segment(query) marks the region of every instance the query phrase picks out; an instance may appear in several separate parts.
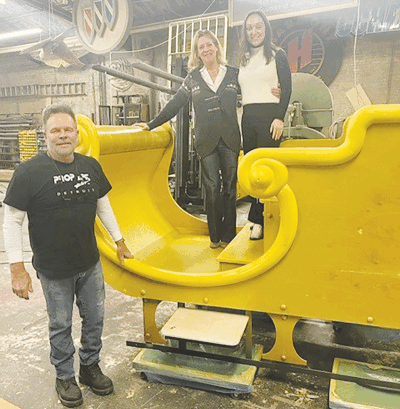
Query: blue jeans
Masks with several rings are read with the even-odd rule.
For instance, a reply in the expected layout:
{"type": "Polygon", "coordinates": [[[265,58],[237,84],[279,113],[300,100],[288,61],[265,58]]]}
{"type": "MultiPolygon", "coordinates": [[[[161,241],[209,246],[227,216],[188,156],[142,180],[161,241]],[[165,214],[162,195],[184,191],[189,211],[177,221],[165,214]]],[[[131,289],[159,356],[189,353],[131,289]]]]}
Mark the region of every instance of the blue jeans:
{"type": "Polygon", "coordinates": [[[205,189],[205,199],[207,219],[210,237],[211,242],[217,243],[221,241],[228,243],[236,236],[236,191],[238,158],[238,154],[229,149],[221,138],[219,143],[212,153],[201,160],[202,181],[205,189]],[[220,169],[222,178],[222,193],[221,186],[220,169]]]}
{"type": "Polygon", "coordinates": [[[75,298],[82,319],[81,344],[79,355],[81,365],[89,365],[99,362],[99,356],[102,345],[101,337],[103,328],[105,290],[103,273],[99,260],[93,267],[72,277],[60,279],[49,279],[39,271],[37,272],[41,283],[46,301],[49,320],[49,333],[51,350],[50,359],[56,370],[57,378],[64,380],[75,376],[74,365],[74,357],[75,349],[71,335],[73,306],[75,298]]]}

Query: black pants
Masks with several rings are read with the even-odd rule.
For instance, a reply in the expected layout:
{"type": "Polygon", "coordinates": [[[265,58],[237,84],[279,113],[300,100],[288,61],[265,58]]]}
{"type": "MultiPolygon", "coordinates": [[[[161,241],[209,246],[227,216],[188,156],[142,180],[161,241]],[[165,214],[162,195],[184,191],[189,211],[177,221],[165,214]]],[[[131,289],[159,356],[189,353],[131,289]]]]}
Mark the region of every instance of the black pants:
{"type": "Polygon", "coordinates": [[[238,154],[229,149],[221,139],[212,153],[206,157],[201,159],[202,180],[206,196],[206,210],[210,239],[214,243],[221,241],[229,243],[236,236],[236,190],[237,176],[238,154]],[[222,178],[222,192],[221,187],[220,169],[222,178]]]}
{"type": "MultiPolygon", "coordinates": [[[[242,124],[243,146],[245,154],[254,149],[262,147],[279,147],[281,141],[272,139],[272,135],[270,129],[273,120],[277,118],[277,112],[278,104],[270,103],[264,104],[252,104],[244,105],[243,109],[242,124]]],[[[264,206],[258,199],[251,197],[251,207],[249,212],[248,219],[251,222],[264,225],[264,220],[263,216],[264,206]]]]}

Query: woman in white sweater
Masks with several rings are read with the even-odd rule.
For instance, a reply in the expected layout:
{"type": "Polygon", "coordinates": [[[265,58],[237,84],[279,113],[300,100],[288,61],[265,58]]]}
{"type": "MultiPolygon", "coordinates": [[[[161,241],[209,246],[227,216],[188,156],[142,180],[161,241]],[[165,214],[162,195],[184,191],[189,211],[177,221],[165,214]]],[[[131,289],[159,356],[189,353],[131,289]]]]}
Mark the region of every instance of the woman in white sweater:
{"type": "MultiPolygon", "coordinates": [[[[243,23],[239,73],[239,84],[241,88],[243,109],[242,124],[243,146],[245,154],[256,148],[263,147],[278,147],[283,133],[284,119],[291,95],[291,74],[286,53],[272,42],[272,29],[266,16],[260,11],[252,11],[246,17],[243,23]],[[280,97],[274,96],[277,94],[273,90],[280,86],[280,97]]],[[[251,234],[249,239],[256,240],[263,238],[263,204],[253,197],[248,219],[250,222],[254,223],[251,234]]]]}

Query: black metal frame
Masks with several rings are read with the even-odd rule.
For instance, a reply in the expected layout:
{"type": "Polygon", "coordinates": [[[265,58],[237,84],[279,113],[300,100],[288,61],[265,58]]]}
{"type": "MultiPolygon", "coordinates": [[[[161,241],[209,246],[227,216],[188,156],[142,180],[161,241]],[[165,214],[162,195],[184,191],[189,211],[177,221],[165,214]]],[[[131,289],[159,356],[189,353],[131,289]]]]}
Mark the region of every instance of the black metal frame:
{"type": "Polygon", "coordinates": [[[384,389],[389,389],[393,392],[400,393],[400,382],[394,382],[363,378],[349,375],[338,374],[326,371],[314,369],[305,366],[276,361],[259,361],[246,358],[242,358],[234,356],[228,356],[181,348],[177,348],[158,344],[146,343],[131,341],[126,341],[126,345],[130,347],[158,350],[162,352],[179,354],[193,357],[197,357],[252,366],[277,370],[288,373],[300,373],[310,375],[315,375],[323,378],[339,380],[340,381],[352,382],[365,387],[384,389]]]}

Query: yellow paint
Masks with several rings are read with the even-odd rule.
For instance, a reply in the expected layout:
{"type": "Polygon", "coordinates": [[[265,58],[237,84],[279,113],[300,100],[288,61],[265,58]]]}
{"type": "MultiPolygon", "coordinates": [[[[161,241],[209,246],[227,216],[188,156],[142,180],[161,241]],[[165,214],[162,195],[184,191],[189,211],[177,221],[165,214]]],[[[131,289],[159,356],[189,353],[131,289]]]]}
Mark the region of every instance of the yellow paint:
{"type": "Polygon", "coordinates": [[[296,324],[299,320],[299,317],[295,317],[284,315],[270,314],[276,329],[276,338],[274,346],[270,351],[263,354],[263,358],[266,359],[293,363],[301,365],[305,365],[306,361],[300,357],[294,347],[293,343],[292,334],[296,324]]]}
{"type": "MultiPolygon", "coordinates": [[[[202,304],[269,313],[279,323],[277,341],[269,357],[290,362],[299,362],[291,342],[294,322],[302,318],[314,318],[400,329],[400,321],[394,311],[400,311],[400,195],[399,191],[400,165],[397,154],[400,150],[400,105],[373,105],[360,109],[346,121],[343,134],[339,140],[299,140],[286,142],[279,148],[265,148],[252,151],[240,161],[239,179],[243,192],[258,195],[266,205],[264,253],[241,237],[225,249],[210,249],[207,224],[178,207],[169,193],[167,174],[174,146],[169,124],[149,132],[133,127],[94,126],[87,118],[79,117],[82,142],[78,150],[99,159],[113,187],[109,197],[126,241],[135,256],[135,260],[127,260],[123,267],[118,264],[114,244],[99,222],[95,228],[107,282],[125,294],[148,299],[202,304]],[[248,247],[237,249],[242,259],[234,260],[235,244],[248,247]]],[[[245,228],[238,235],[248,234],[245,228]]]]}
{"type": "Polygon", "coordinates": [[[0,409],[18,409],[20,408],[8,402],[1,398],[0,399],[0,409]]]}
{"type": "Polygon", "coordinates": [[[249,161],[247,158],[240,161],[238,169],[238,177],[243,190],[249,195],[262,199],[266,199],[278,195],[281,190],[286,186],[288,179],[288,170],[283,164],[275,160],[266,158],[261,158],[254,161],[249,161]]]}
{"type": "Polygon", "coordinates": [[[155,320],[156,309],[161,301],[157,300],[145,299],[144,297],[143,302],[143,315],[144,337],[146,342],[156,343],[161,344],[165,344],[167,343],[163,337],[161,336],[155,320]]]}

